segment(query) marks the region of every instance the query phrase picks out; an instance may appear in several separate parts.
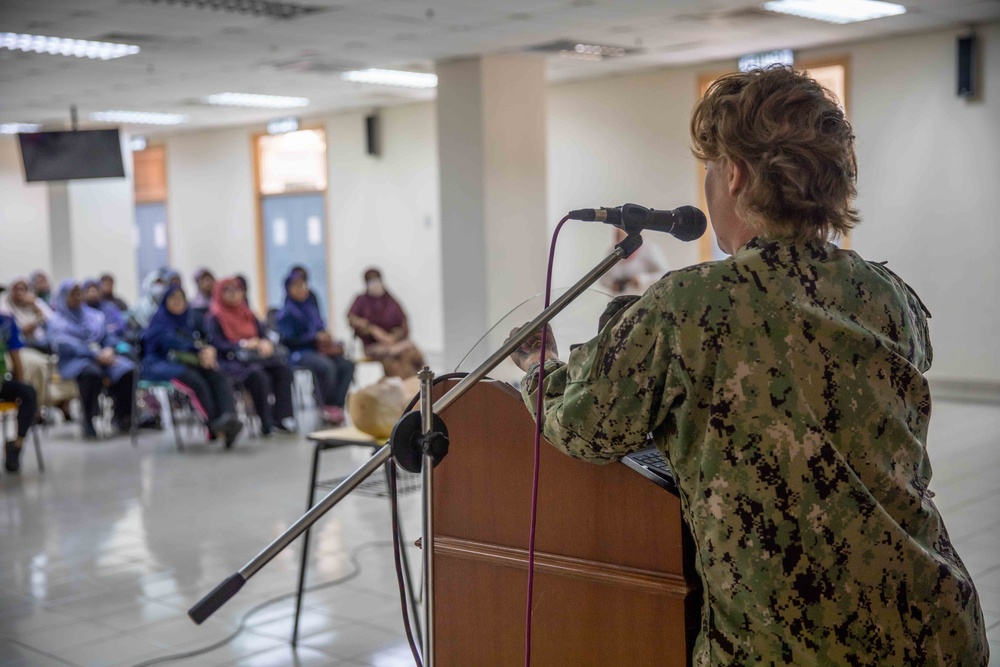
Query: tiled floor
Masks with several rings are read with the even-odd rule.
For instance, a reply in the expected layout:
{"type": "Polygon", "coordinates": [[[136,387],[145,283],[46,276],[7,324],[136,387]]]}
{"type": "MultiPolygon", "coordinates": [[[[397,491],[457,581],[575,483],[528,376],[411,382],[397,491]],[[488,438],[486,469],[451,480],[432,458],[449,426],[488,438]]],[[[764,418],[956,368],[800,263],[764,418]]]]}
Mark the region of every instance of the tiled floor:
{"type": "MultiPolygon", "coordinates": [[[[22,476],[0,476],[0,667],[129,666],[172,654],[191,652],[233,634],[246,610],[295,589],[298,546],[280,555],[204,625],[194,626],[184,611],[223,579],[237,570],[302,512],[312,447],[302,439],[243,440],[229,453],[214,445],[192,444],[184,454],[177,453],[168,434],[145,435],[136,450],[124,439],[81,444],[73,428],[56,426],[45,439],[47,473],[39,475],[31,452],[26,452],[22,476]]],[[[345,583],[308,594],[298,650],[289,646],[293,606],[287,599],[252,616],[235,640],[211,652],[167,664],[203,667],[215,665],[315,665],[392,667],[412,664],[403,634],[391,557],[386,501],[352,496],[325,516],[314,534],[311,585],[333,580],[352,572],[350,553],[360,547],[361,574],[345,583]]],[[[974,576],[986,615],[992,654],[1000,656],[1000,445],[1000,406],[937,402],[932,423],[930,450],[935,471],[932,488],[958,549],[974,576]]],[[[324,476],[348,472],[363,462],[368,453],[355,449],[326,453],[324,476]]],[[[418,500],[413,496],[403,499],[408,537],[418,535],[418,500]]]]}

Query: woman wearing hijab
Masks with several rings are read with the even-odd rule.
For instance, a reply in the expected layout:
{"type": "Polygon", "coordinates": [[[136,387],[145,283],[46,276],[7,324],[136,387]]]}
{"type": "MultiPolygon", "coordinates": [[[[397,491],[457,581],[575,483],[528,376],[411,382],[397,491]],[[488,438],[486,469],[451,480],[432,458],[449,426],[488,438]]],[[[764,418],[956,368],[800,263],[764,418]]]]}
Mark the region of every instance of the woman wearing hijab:
{"type": "Polygon", "coordinates": [[[67,280],[60,284],[56,299],[55,312],[49,323],[49,333],[53,348],[59,357],[58,370],[62,378],[77,381],[83,410],[84,438],[92,439],[97,436],[92,420],[99,414],[99,395],[106,379],[111,383],[108,392],[114,403],[113,424],[118,431],[127,432],[130,427],[134,363],[115,352],[123,342],[107,331],[103,314],[85,305],[81,288],[74,280],[67,280]]]}
{"type": "Polygon", "coordinates": [[[261,324],[246,303],[244,290],[235,278],[227,278],[216,283],[209,314],[205,319],[206,338],[219,350],[219,364],[224,373],[249,391],[261,423],[261,433],[266,436],[276,429],[288,433],[293,431],[285,424],[293,418],[292,384],[293,376],[285,358],[278,354],[274,345],[267,337],[261,324]],[[271,403],[272,395],[274,399],[273,409],[271,403]]]}
{"type": "Polygon", "coordinates": [[[142,282],[139,299],[129,314],[130,325],[135,329],[144,330],[148,325],[152,317],[157,312],[167,285],[161,270],[157,270],[146,275],[142,282]]]}
{"type": "Polygon", "coordinates": [[[46,405],[57,405],[68,422],[71,418],[68,401],[79,396],[74,382],[63,380],[54,383],[48,355],[52,353],[48,332],[48,322],[53,313],[49,306],[32,293],[28,278],[19,275],[10,282],[9,290],[0,297],[0,314],[10,315],[18,326],[23,347],[20,354],[25,382],[34,388],[40,404],[45,401],[46,405]]]}
{"type": "Polygon", "coordinates": [[[102,298],[99,281],[89,279],[84,281],[82,285],[84,300],[86,305],[102,313],[105,318],[105,325],[109,333],[117,337],[121,337],[125,334],[126,324],[125,317],[115,304],[102,298]]]}
{"type": "Polygon", "coordinates": [[[409,338],[408,321],[402,307],[385,289],[380,271],[371,267],[363,273],[367,291],[357,297],[348,314],[349,323],[363,343],[366,356],[382,363],[386,375],[407,378],[414,376],[424,365],[423,355],[409,338]]]}
{"type": "Polygon", "coordinates": [[[38,298],[47,305],[51,304],[51,285],[48,276],[44,271],[39,269],[31,273],[30,277],[31,283],[31,288],[38,298]]]}
{"type": "Polygon", "coordinates": [[[324,419],[333,424],[343,423],[345,399],[354,374],[354,364],[344,357],[342,344],[335,342],[327,331],[321,314],[314,299],[309,299],[310,291],[303,272],[293,270],[285,280],[286,298],[284,307],[277,316],[277,328],[282,342],[291,352],[292,364],[309,369],[313,374],[318,400],[322,404],[324,419]]]}
{"type": "Polygon", "coordinates": [[[208,426],[210,440],[222,434],[227,449],[232,446],[243,425],[236,416],[232,383],[218,371],[217,353],[214,347],[199,344],[191,327],[186,297],[181,287],[169,287],[143,335],[143,358],[142,379],[157,382],[169,382],[189,397],[196,410],[208,426]]]}

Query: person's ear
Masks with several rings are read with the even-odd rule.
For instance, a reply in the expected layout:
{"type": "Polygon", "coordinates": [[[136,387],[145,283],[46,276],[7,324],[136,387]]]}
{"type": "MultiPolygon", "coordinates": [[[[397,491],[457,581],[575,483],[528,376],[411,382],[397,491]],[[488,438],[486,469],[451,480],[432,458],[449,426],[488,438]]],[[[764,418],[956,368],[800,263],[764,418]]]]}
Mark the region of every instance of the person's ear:
{"type": "Polygon", "coordinates": [[[726,176],[728,193],[732,197],[736,197],[744,185],[745,177],[745,168],[742,164],[730,159],[726,159],[726,176]]]}

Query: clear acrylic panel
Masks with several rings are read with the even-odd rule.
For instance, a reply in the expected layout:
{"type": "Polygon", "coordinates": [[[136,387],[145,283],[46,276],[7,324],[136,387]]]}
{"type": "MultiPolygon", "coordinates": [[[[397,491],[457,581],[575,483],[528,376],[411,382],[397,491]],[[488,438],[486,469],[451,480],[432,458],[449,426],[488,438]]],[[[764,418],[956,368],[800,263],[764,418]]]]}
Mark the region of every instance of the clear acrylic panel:
{"type": "MultiPolygon", "coordinates": [[[[583,293],[551,321],[560,359],[567,359],[570,346],[588,341],[598,334],[598,322],[612,296],[598,289],[592,288],[583,293]]],[[[511,310],[488,330],[465,356],[455,371],[471,372],[489,358],[504,342],[513,328],[526,324],[543,310],[544,294],[539,294],[526,300],[511,310]]],[[[489,373],[489,377],[518,386],[524,373],[508,359],[489,373]]],[[[553,289],[551,299],[552,303],[569,289],[569,288],[553,289]]]]}

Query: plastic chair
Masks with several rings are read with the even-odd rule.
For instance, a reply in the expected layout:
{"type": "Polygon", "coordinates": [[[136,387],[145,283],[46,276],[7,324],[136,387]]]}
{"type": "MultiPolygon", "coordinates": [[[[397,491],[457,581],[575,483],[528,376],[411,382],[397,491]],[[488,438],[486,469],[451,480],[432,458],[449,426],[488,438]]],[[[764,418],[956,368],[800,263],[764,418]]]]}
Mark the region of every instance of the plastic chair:
{"type": "MultiPolygon", "coordinates": [[[[16,417],[17,412],[19,408],[18,404],[14,402],[0,402],[0,418],[2,418],[2,431],[5,441],[6,437],[8,420],[12,416],[16,417]]],[[[40,472],[44,472],[44,464],[40,446],[40,440],[37,428],[34,427],[30,429],[35,450],[37,464],[40,472]]]]}

